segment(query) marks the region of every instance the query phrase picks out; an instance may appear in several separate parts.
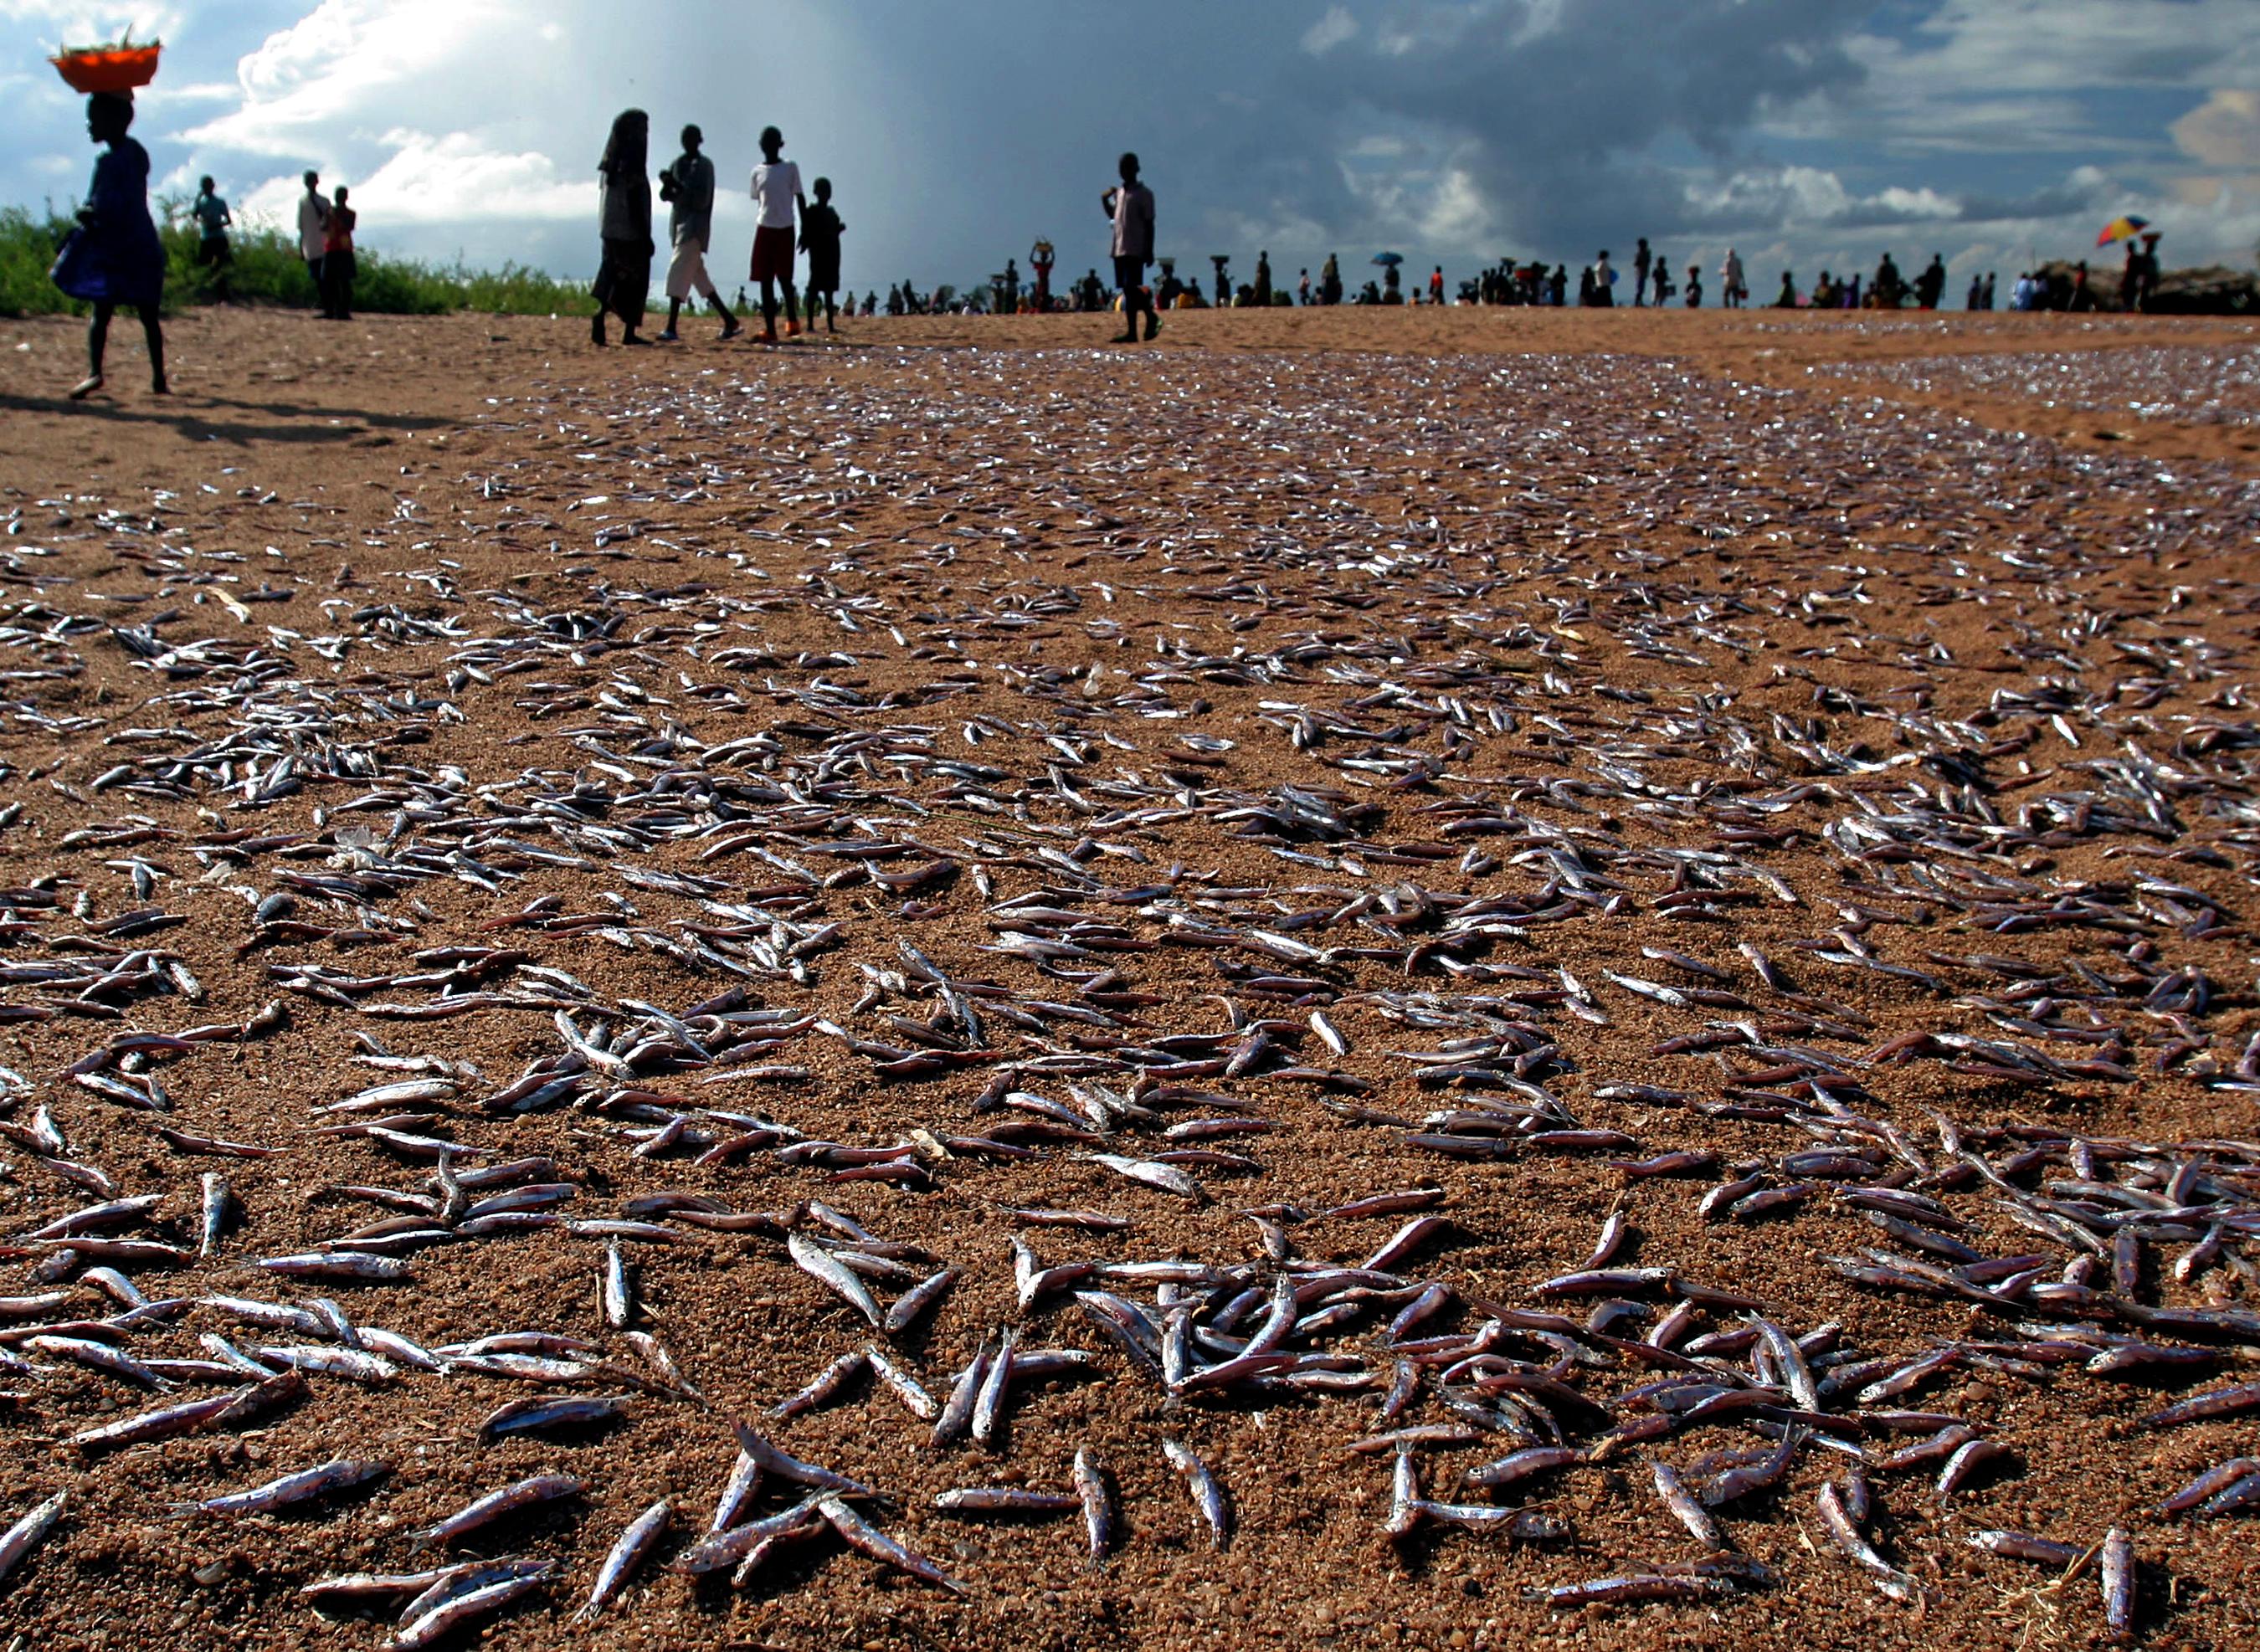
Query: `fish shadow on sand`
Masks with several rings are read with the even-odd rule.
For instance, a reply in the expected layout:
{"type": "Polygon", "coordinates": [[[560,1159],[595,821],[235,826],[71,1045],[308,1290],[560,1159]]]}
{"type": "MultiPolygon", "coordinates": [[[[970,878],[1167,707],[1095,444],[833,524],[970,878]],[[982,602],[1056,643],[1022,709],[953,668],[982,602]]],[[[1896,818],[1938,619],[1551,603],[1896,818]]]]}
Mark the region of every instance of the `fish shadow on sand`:
{"type": "Polygon", "coordinates": [[[189,440],[220,441],[240,446],[264,443],[311,445],[364,440],[381,429],[421,430],[445,427],[453,423],[448,419],[237,402],[200,397],[172,406],[126,407],[105,402],[71,402],[64,398],[0,394],[0,410],[38,415],[91,418],[112,424],[165,426],[189,440]],[[267,424],[211,418],[199,410],[205,407],[238,408],[307,422],[267,424]],[[336,423],[313,423],[317,419],[342,421],[336,423]]]}

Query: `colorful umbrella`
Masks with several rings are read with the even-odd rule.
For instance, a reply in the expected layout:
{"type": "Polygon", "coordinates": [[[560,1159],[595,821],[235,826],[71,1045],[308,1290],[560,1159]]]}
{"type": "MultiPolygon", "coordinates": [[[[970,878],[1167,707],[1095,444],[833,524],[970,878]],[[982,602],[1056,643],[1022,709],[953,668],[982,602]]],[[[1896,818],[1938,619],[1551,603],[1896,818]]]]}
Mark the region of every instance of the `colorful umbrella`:
{"type": "Polygon", "coordinates": [[[1395,266],[1403,263],[1405,260],[1402,254],[1393,252],[1384,252],[1376,255],[1371,261],[1373,264],[1380,266],[1395,266]]]}
{"type": "Polygon", "coordinates": [[[2099,247],[2118,241],[2131,239],[2148,226],[2148,220],[2138,216],[2128,215],[2116,218],[2099,232],[2096,243],[2099,247]]]}

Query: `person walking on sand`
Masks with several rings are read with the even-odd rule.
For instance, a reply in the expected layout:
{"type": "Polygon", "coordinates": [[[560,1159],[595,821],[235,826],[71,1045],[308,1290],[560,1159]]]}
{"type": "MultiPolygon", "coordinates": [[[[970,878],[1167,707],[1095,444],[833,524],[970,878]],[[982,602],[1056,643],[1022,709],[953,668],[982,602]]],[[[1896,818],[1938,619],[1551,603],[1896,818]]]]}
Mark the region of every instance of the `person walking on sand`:
{"type": "Polygon", "coordinates": [[[1741,308],[1745,293],[1743,283],[1744,270],[1738,252],[1730,247],[1721,267],[1721,304],[1723,308],[1733,309],[1741,308]]]}
{"type": "Polygon", "coordinates": [[[724,303],[708,269],[705,258],[711,244],[716,175],[712,161],[703,154],[703,132],[697,125],[686,125],[680,134],[683,152],[659,175],[661,196],[670,206],[671,258],[664,282],[669,304],[668,323],[658,337],[667,342],[677,341],[679,317],[685,304],[704,296],[725,322],[720,337],[727,341],[741,331],[738,318],[724,303]]]}
{"type": "Polygon", "coordinates": [[[1633,261],[1635,278],[1634,289],[1634,303],[1635,307],[1643,307],[1645,301],[1645,292],[1649,284],[1650,266],[1654,261],[1647,239],[1643,237],[1638,239],[1635,253],[1633,261]]]}
{"type": "Polygon", "coordinates": [[[50,276],[63,294],[94,305],[88,334],[89,375],[68,393],[72,400],[82,400],[104,387],[107,335],[117,305],[132,304],[140,316],[150,363],[153,395],[169,395],[160,314],[166,266],[165,254],[147,204],[148,154],[129,133],[135,110],[131,96],[97,92],[87,100],[87,125],[90,141],[107,147],[97,160],[87,203],[54,263],[50,276]]]}
{"type": "Polygon", "coordinates": [[[1104,191],[1101,206],[1112,223],[1112,251],[1116,284],[1120,290],[1125,331],[1112,341],[1121,343],[1138,342],[1137,316],[1142,311],[1146,318],[1144,339],[1150,342],[1161,330],[1157,311],[1144,282],[1144,271],[1152,260],[1155,238],[1155,213],[1154,192],[1140,180],[1140,160],[1134,153],[1125,152],[1119,160],[1119,185],[1104,191]]]}
{"type": "Polygon", "coordinates": [[[311,169],[303,174],[304,191],[297,203],[297,222],[301,253],[318,299],[322,290],[322,261],[326,233],[326,222],[331,205],[330,200],[318,190],[318,173],[311,169]]]}
{"type": "Polygon", "coordinates": [[[616,118],[599,164],[601,262],[592,292],[599,305],[591,323],[592,343],[606,344],[605,315],[617,314],[623,323],[622,345],[644,346],[650,342],[639,335],[648,298],[651,261],[656,248],[652,235],[652,195],[647,171],[648,118],[644,111],[630,109],[616,118]]]}
{"type": "Polygon", "coordinates": [[[758,220],[752,257],[751,277],[760,285],[765,325],[762,343],[777,343],[776,287],[783,285],[788,315],[788,337],[798,335],[797,299],[794,281],[796,210],[806,211],[797,163],[782,160],[783,133],[774,125],[763,129],[759,140],[764,161],[752,174],[751,194],[758,206],[758,220]]]}
{"type": "Polygon", "coordinates": [[[336,190],[325,225],[322,275],[323,316],[332,320],[351,320],[352,293],[358,269],[354,243],[358,215],[348,204],[348,189],[341,184],[336,190]]]}
{"type": "MultiPolygon", "coordinates": [[[[822,298],[827,333],[837,333],[835,297],[840,285],[840,240],[846,225],[830,203],[833,187],[827,177],[818,177],[813,183],[814,204],[803,206],[800,246],[808,256],[806,306],[809,325],[813,330],[819,298],[822,298]]],[[[855,308],[851,291],[848,309],[852,318],[855,308]]]]}
{"type": "Polygon", "coordinates": [[[229,296],[229,268],[233,256],[228,231],[233,221],[228,204],[217,192],[216,180],[208,175],[201,178],[198,191],[190,212],[198,229],[197,267],[211,270],[214,293],[224,303],[229,296]]]}

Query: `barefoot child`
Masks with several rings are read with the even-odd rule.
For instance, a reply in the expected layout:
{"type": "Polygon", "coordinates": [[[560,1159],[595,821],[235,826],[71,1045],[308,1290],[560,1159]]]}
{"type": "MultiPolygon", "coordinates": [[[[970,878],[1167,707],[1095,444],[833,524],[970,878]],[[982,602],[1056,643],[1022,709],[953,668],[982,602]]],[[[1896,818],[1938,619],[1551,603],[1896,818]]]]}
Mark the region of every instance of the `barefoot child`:
{"type": "Polygon", "coordinates": [[[97,160],[87,205],[53,267],[52,278],[63,293],[94,305],[88,337],[89,375],[69,393],[73,399],[83,399],[104,386],[107,335],[114,311],[121,304],[138,311],[145,333],[154,395],[168,394],[160,314],[166,258],[147,205],[147,189],[151,161],[143,147],[127,134],[135,113],[131,96],[97,92],[87,100],[89,138],[107,149],[97,160]]]}
{"type": "Polygon", "coordinates": [[[658,337],[668,343],[678,340],[677,326],[684,303],[703,295],[724,320],[723,340],[732,339],[740,330],[736,318],[724,303],[708,271],[704,259],[711,242],[715,182],[714,163],[702,153],[703,132],[693,124],[682,131],[683,153],[660,176],[662,197],[670,203],[671,258],[665,280],[669,305],[668,323],[658,337]]]}
{"type": "Polygon", "coordinates": [[[1159,331],[1158,315],[1145,284],[1144,271],[1152,260],[1155,238],[1155,207],[1153,192],[1140,181],[1140,161],[1134,153],[1124,153],[1119,161],[1119,187],[1107,190],[1102,197],[1102,208],[1113,224],[1112,253],[1116,284],[1120,292],[1125,330],[1113,342],[1128,343],[1138,341],[1137,318],[1141,311],[1146,315],[1145,340],[1151,341],[1159,331]]]}
{"type": "Polygon", "coordinates": [[[809,260],[806,288],[808,324],[813,329],[819,296],[822,301],[827,333],[836,333],[836,295],[839,285],[840,240],[845,224],[830,204],[833,187],[827,177],[819,177],[813,182],[814,204],[802,207],[800,246],[809,260]]]}
{"type": "Polygon", "coordinates": [[[780,158],[783,139],[778,127],[765,127],[759,139],[764,162],[753,172],[751,193],[758,206],[759,219],[752,255],[751,277],[760,284],[765,324],[763,343],[776,343],[776,284],[783,283],[788,311],[788,336],[797,335],[800,327],[791,313],[797,308],[792,274],[795,258],[795,210],[807,212],[797,164],[780,158]]]}

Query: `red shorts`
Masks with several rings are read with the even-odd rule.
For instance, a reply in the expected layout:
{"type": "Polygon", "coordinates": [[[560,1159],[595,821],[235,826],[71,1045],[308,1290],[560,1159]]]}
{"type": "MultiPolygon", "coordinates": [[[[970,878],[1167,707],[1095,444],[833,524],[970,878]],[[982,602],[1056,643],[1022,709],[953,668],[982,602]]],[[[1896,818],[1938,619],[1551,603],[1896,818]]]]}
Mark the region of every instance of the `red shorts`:
{"type": "Polygon", "coordinates": [[[790,285],[792,282],[795,256],[795,231],[789,227],[762,226],[757,228],[753,246],[750,275],[753,281],[776,280],[790,285]]]}

